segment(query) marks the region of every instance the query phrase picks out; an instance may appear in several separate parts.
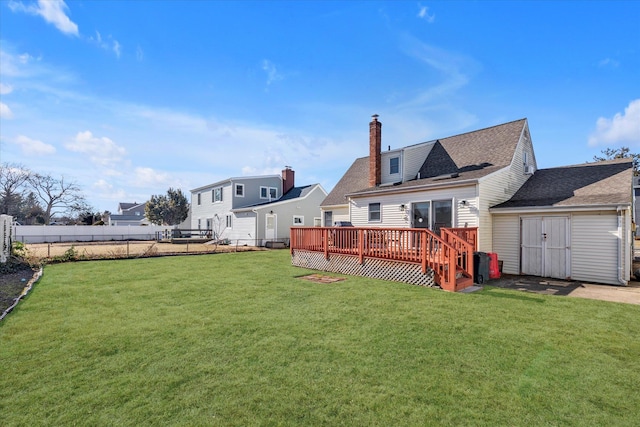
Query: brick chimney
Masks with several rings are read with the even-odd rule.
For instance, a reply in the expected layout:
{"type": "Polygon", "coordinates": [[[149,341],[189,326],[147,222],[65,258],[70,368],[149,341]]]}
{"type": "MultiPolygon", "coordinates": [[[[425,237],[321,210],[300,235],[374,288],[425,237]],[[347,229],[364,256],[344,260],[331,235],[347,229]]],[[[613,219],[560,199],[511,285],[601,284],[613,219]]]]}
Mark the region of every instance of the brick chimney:
{"type": "Polygon", "coordinates": [[[374,114],[370,123],[370,140],[369,171],[369,183],[370,187],[378,186],[381,182],[381,122],[378,121],[378,115],[374,114]]]}
{"type": "Polygon", "coordinates": [[[285,166],[285,167],[282,171],[282,179],[283,183],[282,194],[283,196],[285,194],[295,186],[295,173],[291,168],[290,166],[285,166]]]}

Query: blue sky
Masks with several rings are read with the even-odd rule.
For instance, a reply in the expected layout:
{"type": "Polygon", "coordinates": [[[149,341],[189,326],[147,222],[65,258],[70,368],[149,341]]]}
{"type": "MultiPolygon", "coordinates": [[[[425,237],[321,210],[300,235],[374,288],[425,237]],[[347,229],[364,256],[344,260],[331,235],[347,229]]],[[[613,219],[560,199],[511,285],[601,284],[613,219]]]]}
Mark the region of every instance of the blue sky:
{"type": "Polygon", "coordinates": [[[396,148],[527,117],[540,168],[588,162],[603,149],[629,146],[635,152],[640,152],[640,1],[579,2],[401,1],[385,2],[349,1],[96,1],[0,0],[0,162],[20,163],[33,170],[78,181],[94,209],[115,211],[119,202],[141,202],[174,186],[185,191],[233,176],[279,173],[286,164],[296,171],[296,184],[321,183],[329,192],[355,158],[368,155],[368,123],[375,112],[383,124],[383,147],[396,148]]]}

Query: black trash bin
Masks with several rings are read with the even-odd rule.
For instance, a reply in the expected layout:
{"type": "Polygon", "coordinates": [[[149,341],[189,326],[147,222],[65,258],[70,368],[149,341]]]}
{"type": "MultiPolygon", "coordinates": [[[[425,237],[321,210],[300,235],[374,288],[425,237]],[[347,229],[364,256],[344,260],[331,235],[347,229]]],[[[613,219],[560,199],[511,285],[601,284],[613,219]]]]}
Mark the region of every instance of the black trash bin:
{"type": "Polygon", "coordinates": [[[484,252],[474,252],[474,279],[475,283],[479,284],[483,284],[489,280],[489,264],[490,260],[488,254],[484,252]]]}

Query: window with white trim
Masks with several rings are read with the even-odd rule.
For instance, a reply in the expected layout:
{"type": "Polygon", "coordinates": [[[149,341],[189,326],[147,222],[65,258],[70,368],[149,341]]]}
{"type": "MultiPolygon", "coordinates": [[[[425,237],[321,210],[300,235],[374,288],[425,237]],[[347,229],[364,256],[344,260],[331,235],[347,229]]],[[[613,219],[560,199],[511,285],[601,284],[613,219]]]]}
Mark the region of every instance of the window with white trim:
{"type": "Polygon", "coordinates": [[[235,184],[235,195],[238,197],[244,197],[244,184],[235,184]]]}
{"type": "Polygon", "coordinates": [[[223,189],[222,187],[218,187],[212,190],[212,202],[221,202],[223,197],[223,189]]]}
{"type": "Polygon", "coordinates": [[[293,225],[296,226],[303,226],[304,224],[304,216],[294,215],[293,218],[293,225]]]}
{"type": "Polygon", "coordinates": [[[201,205],[201,193],[198,193],[197,196],[197,205],[201,205]]]}
{"type": "Polygon", "coordinates": [[[381,220],[381,204],[379,203],[370,203],[368,206],[368,218],[369,222],[380,222],[381,220]]]}
{"type": "Polygon", "coordinates": [[[263,199],[268,199],[268,187],[262,186],[260,188],[260,198],[263,199]]]}
{"type": "Polygon", "coordinates": [[[277,188],[270,187],[269,190],[269,195],[271,200],[273,200],[277,199],[277,188]]]}
{"type": "Polygon", "coordinates": [[[226,215],[226,227],[228,228],[232,228],[232,215],[226,215]]]}
{"type": "Polygon", "coordinates": [[[389,168],[390,166],[389,173],[392,174],[398,174],[399,172],[399,157],[394,157],[389,159],[389,168]]]}

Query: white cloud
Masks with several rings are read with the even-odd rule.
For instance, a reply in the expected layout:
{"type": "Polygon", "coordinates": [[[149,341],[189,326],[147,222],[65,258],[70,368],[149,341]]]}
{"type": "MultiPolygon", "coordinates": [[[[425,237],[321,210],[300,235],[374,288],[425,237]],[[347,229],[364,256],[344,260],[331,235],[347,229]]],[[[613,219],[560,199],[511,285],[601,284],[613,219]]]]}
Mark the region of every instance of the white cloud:
{"type": "Polygon", "coordinates": [[[38,0],[37,4],[24,5],[24,3],[11,0],[8,5],[10,9],[14,12],[18,11],[41,16],[45,21],[54,25],[57,29],[66,34],[78,36],[79,34],[77,25],[69,19],[66,13],[68,9],[66,3],[62,0],[38,0]]]}
{"type": "Polygon", "coordinates": [[[617,68],[619,65],[619,61],[614,60],[610,58],[606,58],[602,60],[598,63],[599,68],[600,67],[602,67],[617,68]]]}
{"type": "Polygon", "coordinates": [[[266,59],[262,61],[262,69],[266,72],[267,76],[267,84],[268,86],[277,81],[283,80],[283,76],[277,71],[275,64],[270,61],[266,59]]]}
{"type": "Polygon", "coordinates": [[[624,143],[635,144],[640,144],[640,99],[636,99],[631,101],[625,109],[623,114],[617,112],[612,119],[601,117],[596,121],[596,129],[589,138],[588,143],[591,147],[601,144],[620,144],[624,143]]]}
{"type": "Polygon", "coordinates": [[[147,167],[139,167],[135,169],[135,185],[143,187],[151,186],[155,186],[164,184],[168,184],[170,182],[170,178],[169,174],[163,172],[159,172],[151,168],[147,167]]]}
{"type": "Polygon", "coordinates": [[[113,166],[122,161],[126,154],[126,150],[116,144],[110,139],[106,137],[96,138],[89,130],[84,132],[79,132],[71,142],[65,144],[65,147],[71,151],[87,154],[92,162],[101,166],[108,167],[113,166]]]}
{"type": "Polygon", "coordinates": [[[0,118],[7,119],[11,119],[14,117],[13,113],[9,107],[9,106],[4,103],[0,102],[0,118]]]}
{"type": "Polygon", "coordinates": [[[121,54],[121,47],[120,43],[116,40],[114,40],[113,43],[113,50],[117,57],[120,58],[121,54]]]}
{"type": "Polygon", "coordinates": [[[22,152],[26,155],[33,155],[37,156],[54,154],[56,150],[54,146],[44,143],[41,141],[29,138],[23,135],[20,135],[11,142],[21,147],[22,152]]]}
{"type": "Polygon", "coordinates": [[[429,15],[429,9],[428,7],[419,5],[419,11],[417,15],[417,17],[424,20],[429,23],[433,23],[435,20],[435,14],[433,14],[429,15]]]}
{"type": "Polygon", "coordinates": [[[140,46],[138,45],[136,49],[136,58],[138,62],[142,62],[144,58],[144,52],[140,46]]]}
{"type": "Polygon", "coordinates": [[[427,103],[444,99],[446,95],[453,93],[468,84],[470,80],[470,75],[476,72],[481,66],[474,60],[466,56],[447,51],[423,42],[412,36],[408,35],[404,35],[402,42],[402,47],[406,54],[418,60],[440,74],[442,79],[440,82],[420,92],[409,101],[399,105],[400,108],[409,108],[424,107],[427,103]]]}
{"type": "Polygon", "coordinates": [[[11,85],[0,83],[0,95],[5,95],[10,93],[13,91],[13,87],[11,85]]]}

